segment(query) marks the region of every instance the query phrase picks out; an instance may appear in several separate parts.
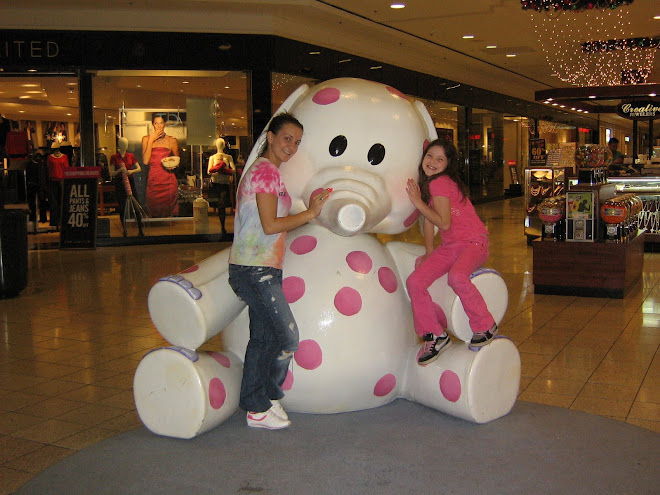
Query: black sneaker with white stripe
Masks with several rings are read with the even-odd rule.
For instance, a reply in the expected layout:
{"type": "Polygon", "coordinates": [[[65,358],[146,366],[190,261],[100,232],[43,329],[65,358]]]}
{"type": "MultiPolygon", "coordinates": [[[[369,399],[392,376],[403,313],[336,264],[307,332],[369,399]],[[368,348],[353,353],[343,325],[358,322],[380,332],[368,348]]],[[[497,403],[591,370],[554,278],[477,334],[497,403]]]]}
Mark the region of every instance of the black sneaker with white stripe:
{"type": "Polygon", "coordinates": [[[489,331],[483,332],[474,333],[469,345],[470,350],[476,350],[491,343],[495,336],[498,332],[498,328],[496,324],[494,324],[489,331]]]}
{"type": "Polygon", "coordinates": [[[437,359],[441,351],[445,349],[451,342],[448,335],[445,331],[443,334],[437,337],[433,333],[424,334],[423,339],[424,343],[418,359],[418,364],[424,366],[437,359]]]}

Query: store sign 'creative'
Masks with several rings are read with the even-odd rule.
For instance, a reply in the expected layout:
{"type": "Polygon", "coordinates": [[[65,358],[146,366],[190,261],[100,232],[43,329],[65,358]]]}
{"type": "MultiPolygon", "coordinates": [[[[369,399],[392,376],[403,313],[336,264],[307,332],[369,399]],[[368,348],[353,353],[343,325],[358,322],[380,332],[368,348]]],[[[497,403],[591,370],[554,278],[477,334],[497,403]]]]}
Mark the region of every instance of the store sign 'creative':
{"type": "Polygon", "coordinates": [[[643,100],[645,101],[623,102],[617,106],[617,114],[625,118],[634,119],[639,119],[654,118],[660,114],[660,104],[649,100],[643,100]]]}

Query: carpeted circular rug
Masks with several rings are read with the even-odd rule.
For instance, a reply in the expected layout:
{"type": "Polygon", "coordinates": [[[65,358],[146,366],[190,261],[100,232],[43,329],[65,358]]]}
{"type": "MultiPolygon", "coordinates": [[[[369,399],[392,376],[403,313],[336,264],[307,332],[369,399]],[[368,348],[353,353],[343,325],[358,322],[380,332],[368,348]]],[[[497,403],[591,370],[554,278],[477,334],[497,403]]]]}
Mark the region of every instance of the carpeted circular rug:
{"type": "Polygon", "coordinates": [[[17,491],[17,495],[40,494],[140,494],[397,494],[658,494],[659,486],[660,435],[632,425],[576,411],[519,401],[509,415],[485,425],[473,424],[405,400],[397,400],[391,404],[372,410],[332,415],[291,414],[292,425],[288,430],[273,431],[247,428],[244,414],[239,413],[210,432],[189,441],[157,436],[142,428],[127,432],[84,449],[41,473],[17,491]]]}

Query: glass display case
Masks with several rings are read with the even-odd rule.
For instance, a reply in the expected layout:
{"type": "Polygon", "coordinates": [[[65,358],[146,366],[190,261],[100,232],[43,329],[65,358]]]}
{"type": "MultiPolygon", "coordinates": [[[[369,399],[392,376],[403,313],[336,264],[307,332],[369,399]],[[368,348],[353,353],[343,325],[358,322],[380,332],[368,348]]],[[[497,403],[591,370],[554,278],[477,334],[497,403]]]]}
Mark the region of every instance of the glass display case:
{"type": "Polygon", "coordinates": [[[567,174],[571,172],[571,168],[555,166],[548,166],[544,167],[530,167],[525,170],[525,189],[524,193],[526,213],[524,227],[524,232],[527,237],[528,245],[535,239],[542,236],[543,223],[538,216],[538,208],[540,204],[544,199],[564,194],[567,174]]]}
{"type": "Polygon", "coordinates": [[[642,199],[643,207],[638,217],[638,227],[645,230],[647,234],[651,234],[644,242],[660,242],[660,176],[638,176],[636,177],[610,177],[608,180],[609,183],[615,184],[617,193],[634,193],[642,199]]]}

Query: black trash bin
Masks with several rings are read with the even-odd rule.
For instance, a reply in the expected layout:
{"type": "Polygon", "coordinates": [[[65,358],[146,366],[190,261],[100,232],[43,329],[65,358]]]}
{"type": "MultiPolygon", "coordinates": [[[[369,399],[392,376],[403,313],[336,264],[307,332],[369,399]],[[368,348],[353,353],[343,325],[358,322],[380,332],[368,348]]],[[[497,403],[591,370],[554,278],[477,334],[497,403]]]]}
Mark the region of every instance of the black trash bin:
{"type": "Polygon", "coordinates": [[[27,221],[29,212],[28,208],[8,208],[0,210],[0,298],[8,298],[17,296],[27,285],[28,271],[28,238],[27,221]]]}

